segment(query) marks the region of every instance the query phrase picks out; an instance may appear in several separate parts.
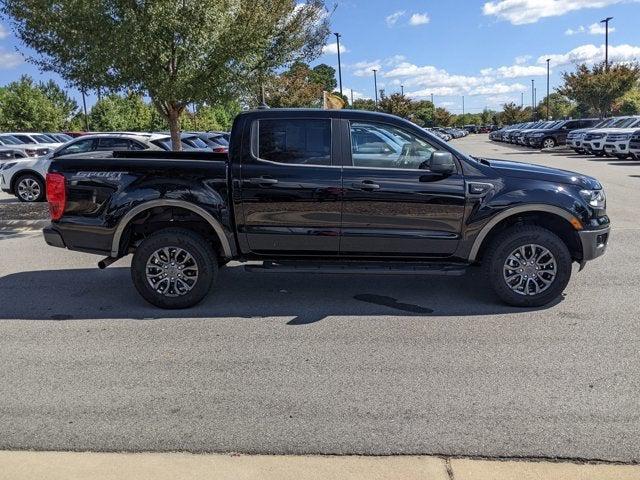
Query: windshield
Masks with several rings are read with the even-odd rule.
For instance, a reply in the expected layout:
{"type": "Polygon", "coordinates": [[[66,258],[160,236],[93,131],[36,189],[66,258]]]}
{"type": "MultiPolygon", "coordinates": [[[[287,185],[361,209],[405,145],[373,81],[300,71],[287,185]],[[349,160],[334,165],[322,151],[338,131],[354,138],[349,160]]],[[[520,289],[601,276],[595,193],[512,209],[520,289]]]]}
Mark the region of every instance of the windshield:
{"type": "Polygon", "coordinates": [[[33,134],[29,136],[37,143],[52,143],[52,139],[44,135],[38,134],[33,134]]]}
{"type": "Polygon", "coordinates": [[[614,122],[611,126],[613,128],[624,128],[629,126],[633,124],[637,119],[635,118],[621,118],[614,122]]]}
{"type": "Polygon", "coordinates": [[[208,148],[208,145],[203,140],[196,136],[189,136],[191,137],[186,137],[182,139],[183,143],[186,143],[191,146],[197,148],[208,148]]]}
{"type": "Polygon", "coordinates": [[[15,137],[11,135],[4,135],[0,137],[0,139],[4,144],[11,145],[20,145],[25,143],[23,142],[22,142],[18,139],[15,137]]]}

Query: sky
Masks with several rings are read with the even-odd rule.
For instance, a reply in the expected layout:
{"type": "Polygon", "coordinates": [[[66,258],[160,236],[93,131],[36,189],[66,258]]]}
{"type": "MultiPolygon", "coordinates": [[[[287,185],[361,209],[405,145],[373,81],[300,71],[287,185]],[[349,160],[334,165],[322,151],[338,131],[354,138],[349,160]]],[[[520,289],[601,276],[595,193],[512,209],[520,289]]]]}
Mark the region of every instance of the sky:
{"type": "MultiPolygon", "coordinates": [[[[436,106],[445,107],[454,113],[462,113],[464,99],[465,112],[477,113],[487,108],[499,109],[507,102],[531,104],[531,80],[535,81],[538,101],[546,95],[546,59],[551,59],[550,91],[560,84],[562,72],[573,70],[576,63],[592,63],[604,60],[604,29],[599,20],[610,16],[609,55],[611,61],[640,61],[640,0],[457,0],[337,0],[337,7],[330,15],[331,31],[340,33],[343,91],[348,97],[353,89],[354,98],[374,98],[373,68],[377,70],[378,87],[390,94],[404,89],[405,94],[416,99],[430,99],[433,93],[436,106]]],[[[48,73],[42,73],[24,59],[25,47],[13,36],[7,19],[0,19],[0,86],[15,80],[26,73],[38,80],[60,79],[48,73]]],[[[337,48],[332,35],[323,50],[324,54],[312,64],[326,63],[337,68],[337,48]]],[[[95,102],[95,96],[88,96],[89,105],[95,102]]],[[[79,92],[69,92],[79,100],[79,92]]]]}

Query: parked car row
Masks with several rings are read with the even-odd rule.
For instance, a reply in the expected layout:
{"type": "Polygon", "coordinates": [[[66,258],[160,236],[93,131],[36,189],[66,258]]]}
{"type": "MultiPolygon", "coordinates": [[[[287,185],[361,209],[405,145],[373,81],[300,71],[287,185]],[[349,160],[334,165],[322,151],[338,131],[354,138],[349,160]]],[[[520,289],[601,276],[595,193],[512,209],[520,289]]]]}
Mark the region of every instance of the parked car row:
{"type": "MultiPolygon", "coordinates": [[[[172,150],[171,136],[167,132],[155,133],[127,132],[111,132],[78,135],[74,137],[63,134],[19,133],[0,133],[0,187],[3,191],[14,195],[22,202],[36,202],[45,200],[45,181],[46,173],[52,160],[63,155],[89,155],[93,157],[108,157],[115,151],[131,151],[150,150],[163,151],[172,150]]],[[[224,153],[229,152],[228,134],[224,132],[182,132],[181,137],[181,150],[202,151],[224,153]]]]}
{"type": "Polygon", "coordinates": [[[567,145],[578,153],[592,154],[598,156],[613,156],[624,159],[630,156],[640,160],[640,152],[636,145],[636,139],[640,139],[640,116],[625,116],[603,119],[586,119],[530,122],[507,126],[488,135],[491,140],[544,149],[552,148],[561,145],[567,145]]]}

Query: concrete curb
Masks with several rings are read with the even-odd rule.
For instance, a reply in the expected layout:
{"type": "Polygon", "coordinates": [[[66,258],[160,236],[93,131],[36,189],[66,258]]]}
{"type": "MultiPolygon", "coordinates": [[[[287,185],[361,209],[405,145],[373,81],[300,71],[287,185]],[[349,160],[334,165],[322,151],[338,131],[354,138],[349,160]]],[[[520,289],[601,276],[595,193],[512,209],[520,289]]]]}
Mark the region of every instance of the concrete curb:
{"type": "Polygon", "coordinates": [[[425,456],[311,456],[211,454],[201,455],[182,453],[101,453],[0,451],[0,480],[87,480],[114,480],[118,479],[137,480],[199,480],[204,479],[227,480],[331,480],[418,480],[535,480],[556,479],[569,480],[640,480],[640,465],[584,464],[546,461],[482,460],[425,456]]]}

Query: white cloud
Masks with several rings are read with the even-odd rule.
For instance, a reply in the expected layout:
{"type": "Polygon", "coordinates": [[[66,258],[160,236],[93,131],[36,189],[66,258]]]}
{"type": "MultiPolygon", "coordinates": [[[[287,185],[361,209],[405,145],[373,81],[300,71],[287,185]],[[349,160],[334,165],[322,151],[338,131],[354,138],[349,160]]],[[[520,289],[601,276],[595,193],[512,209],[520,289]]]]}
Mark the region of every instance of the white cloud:
{"type": "Polygon", "coordinates": [[[526,86],[518,83],[512,84],[497,83],[491,85],[481,86],[477,88],[470,93],[472,95],[503,95],[509,93],[520,92],[526,90],[526,86]]]}
{"type": "Polygon", "coordinates": [[[10,69],[16,67],[24,62],[23,58],[20,54],[13,52],[8,52],[0,49],[0,69],[10,69]]]}
{"type": "MultiPolygon", "coordinates": [[[[353,98],[354,100],[365,99],[371,99],[371,96],[359,91],[355,90],[353,90],[353,98]]],[[[344,87],[343,92],[349,99],[350,102],[351,100],[351,90],[352,89],[344,87]]]]}
{"type": "MultiPolygon", "coordinates": [[[[337,55],[338,51],[337,42],[333,42],[326,45],[322,48],[322,53],[326,55],[337,55]]],[[[349,52],[345,45],[341,44],[340,47],[340,53],[343,54],[349,52]]]]}
{"type": "Polygon", "coordinates": [[[381,60],[376,60],[372,61],[362,61],[352,65],[353,72],[354,76],[360,77],[364,77],[373,76],[373,69],[381,71],[382,67],[381,60]]]}
{"type": "Polygon", "coordinates": [[[395,25],[400,19],[402,17],[406,14],[406,11],[402,10],[403,11],[397,11],[392,14],[388,15],[385,19],[387,26],[391,27],[395,25]]]}
{"type": "Polygon", "coordinates": [[[517,56],[515,59],[515,64],[520,65],[527,63],[528,61],[532,59],[532,56],[530,55],[520,55],[522,56],[517,56]]]}
{"type": "Polygon", "coordinates": [[[485,3],[483,7],[483,14],[494,16],[501,20],[505,20],[515,25],[535,23],[542,18],[560,16],[573,11],[584,9],[602,8],[608,6],[624,2],[630,0],[498,0],[485,3]]]}
{"type": "MultiPolygon", "coordinates": [[[[592,35],[605,35],[605,31],[606,29],[604,24],[597,22],[586,27],[582,25],[574,29],[570,28],[565,31],[565,35],[575,35],[589,32],[588,33],[592,35]]],[[[615,27],[609,26],[609,33],[615,32],[615,27]]]]}
{"type": "Polygon", "coordinates": [[[1,24],[0,25],[0,39],[4,39],[8,37],[9,36],[9,32],[6,28],[6,27],[1,24]]]}
{"type": "Polygon", "coordinates": [[[565,35],[571,36],[574,35],[582,33],[586,32],[585,31],[585,27],[581,25],[575,29],[570,28],[565,31],[565,35]]]}
{"type": "Polygon", "coordinates": [[[481,74],[487,76],[492,75],[501,78],[516,78],[546,75],[546,67],[534,65],[529,66],[516,64],[511,66],[504,66],[497,68],[487,68],[481,70],[481,74]]]}
{"type": "Polygon", "coordinates": [[[416,26],[426,24],[430,22],[430,18],[429,16],[426,12],[424,13],[415,13],[410,17],[409,24],[413,26],[416,26]]]}
{"type": "MultiPolygon", "coordinates": [[[[591,44],[587,44],[575,48],[563,54],[553,54],[540,56],[537,61],[538,64],[545,64],[548,57],[552,66],[559,66],[584,63],[593,64],[604,61],[605,55],[605,45],[598,46],[591,44]]],[[[609,45],[609,62],[623,62],[636,61],[640,60],[640,46],[634,46],[626,44],[615,46],[609,45]]]]}
{"type": "MultiPolygon", "coordinates": [[[[591,24],[588,28],[589,34],[594,35],[605,35],[606,28],[604,24],[596,22],[596,23],[591,24]]],[[[609,30],[608,28],[609,33],[615,32],[615,27],[609,26],[609,30]]]]}

